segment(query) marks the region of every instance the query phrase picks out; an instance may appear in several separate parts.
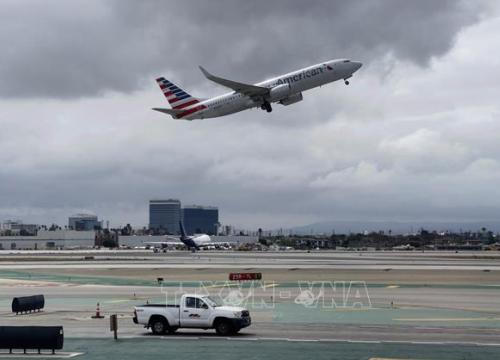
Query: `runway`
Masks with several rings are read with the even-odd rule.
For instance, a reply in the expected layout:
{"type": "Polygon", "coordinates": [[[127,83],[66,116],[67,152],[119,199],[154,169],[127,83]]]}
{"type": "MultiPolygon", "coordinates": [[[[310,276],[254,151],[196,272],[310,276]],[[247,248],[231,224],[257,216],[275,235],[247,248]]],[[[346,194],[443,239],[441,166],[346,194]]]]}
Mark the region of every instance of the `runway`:
{"type": "MultiPolygon", "coordinates": [[[[180,252],[161,254],[120,252],[102,255],[111,259],[84,260],[86,254],[72,252],[58,255],[54,260],[46,259],[46,255],[32,254],[5,255],[0,262],[0,316],[4,325],[63,325],[68,339],[110,338],[109,319],[95,320],[91,319],[98,301],[105,316],[119,314],[119,334],[133,343],[138,338],[156,341],[147,330],[131,322],[133,306],[149,302],[174,301],[177,292],[207,291],[213,296],[224,298],[237,289],[244,297],[243,305],[250,309],[253,321],[252,326],[242,330],[236,340],[257,342],[276,341],[281,345],[283,341],[302,341],[316,344],[345,342],[352,345],[359,343],[410,345],[425,348],[424,343],[456,349],[460,346],[495,347],[500,344],[500,286],[497,254],[469,253],[465,254],[443,253],[436,254],[406,253],[320,253],[202,253],[194,255],[180,252]],[[16,316],[9,311],[12,297],[42,293],[46,296],[46,308],[40,313],[16,316]],[[227,281],[228,272],[236,269],[263,272],[264,282],[239,284],[227,281]],[[312,298],[304,302],[301,298],[307,290],[312,298]],[[416,270],[405,268],[403,262],[409,262],[416,270]],[[165,279],[161,287],[157,281],[158,277],[165,279]],[[445,268],[436,272],[436,265],[445,268]],[[357,291],[359,296],[349,299],[357,291]]],[[[169,342],[183,342],[193,338],[217,339],[213,331],[181,330],[169,342]]],[[[71,350],[79,351],[80,345],[71,350]]]]}
{"type": "Polygon", "coordinates": [[[406,343],[394,342],[357,342],[318,340],[320,341],[298,340],[278,340],[270,338],[251,339],[237,338],[226,339],[191,336],[182,338],[176,337],[168,337],[156,338],[151,337],[138,339],[123,338],[118,341],[107,339],[69,339],[65,345],[65,350],[80,354],[76,359],[106,360],[111,359],[136,360],[134,359],[155,360],[163,358],[188,359],[199,359],[211,354],[222,360],[238,358],[244,360],[253,359],[292,360],[306,359],[325,360],[388,360],[415,359],[438,360],[473,359],[497,359],[499,348],[495,346],[483,346],[471,344],[406,343]]]}
{"type": "Polygon", "coordinates": [[[269,269],[311,269],[382,270],[386,269],[405,270],[455,270],[500,271],[500,254],[493,252],[457,252],[370,251],[348,252],[344,251],[282,252],[200,252],[193,254],[183,251],[171,251],[166,253],[154,254],[149,250],[118,250],[114,251],[96,250],[79,251],[75,250],[57,251],[28,251],[24,252],[2,250],[0,254],[0,269],[62,269],[70,266],[75,269],[124,269],[128,268],[141,269],[159,268],[168,269],[198,269],[202,268],[221,269],[241,269],[254,266],[269,269]]]}

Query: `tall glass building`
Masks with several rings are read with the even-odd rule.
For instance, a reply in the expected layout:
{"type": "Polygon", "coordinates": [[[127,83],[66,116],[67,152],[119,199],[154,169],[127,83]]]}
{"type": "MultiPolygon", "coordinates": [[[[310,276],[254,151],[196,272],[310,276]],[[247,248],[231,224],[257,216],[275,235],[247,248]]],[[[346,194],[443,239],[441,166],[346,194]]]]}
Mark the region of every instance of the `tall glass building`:
{"type": "Polygon", "coordinates": [[[186,206],[182,209],[183,219],[183,223],[187,233],[190,234],[201,233],[205,233],[209,235],[215,235],[219,224],[219,216],[217,207],[203,206],[191,205],[193,206],[186,206]]]}
{"type": "Polygon", "coordinates": [[[174,199],[169,199],[165,200],[149,200],[149,228],[155,230],[160,230],[170,234],[174,234],[175,235],[180,233],[180,228],[179,223],[181,219],[181,204],[180,200],[174,199]]]}

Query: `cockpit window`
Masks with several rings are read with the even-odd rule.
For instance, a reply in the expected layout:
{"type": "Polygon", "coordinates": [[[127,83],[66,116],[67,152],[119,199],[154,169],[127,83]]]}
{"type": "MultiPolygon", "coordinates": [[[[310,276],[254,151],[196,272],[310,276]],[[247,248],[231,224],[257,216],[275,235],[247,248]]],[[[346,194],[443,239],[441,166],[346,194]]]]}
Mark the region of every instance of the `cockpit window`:
{"type": "Polygon", "coordinates": [[[350,62],[350,60],[345,60],[342,62],[346,63],[350,62]]]}

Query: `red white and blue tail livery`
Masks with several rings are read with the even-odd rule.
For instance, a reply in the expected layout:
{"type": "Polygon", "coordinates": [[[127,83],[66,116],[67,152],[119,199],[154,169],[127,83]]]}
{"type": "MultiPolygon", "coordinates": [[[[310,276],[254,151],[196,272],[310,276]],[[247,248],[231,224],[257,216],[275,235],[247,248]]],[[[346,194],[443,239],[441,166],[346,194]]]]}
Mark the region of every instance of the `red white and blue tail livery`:
{"type": "Polygon", "coordinates": [[[164,95],[167,99],[173,109],[181,109],[199,103],[200,101],[181,89],[179,87],[162,77],[155,79],[162,90],[164,95]]]}
{"type": "Polygon", "coordinates": [[[271,103],[279,103],[286,106],[303,100],[302,92],[332,82],[343,79],[346,85],[349,84],[348,80],[361,67],[362,63],[345,59],[339,59],[318,64],[276,77],[253,85],[230,80],[215,76],[210,73],[200,66],[202,72],[209,80],[233,90],[231,92],[205,100],[193,97],[179,87],[162,77],[156,80],[172,108],[156,108],[152,109],[170,115],[175,119],[192,120],[219,117],[256,107],[271,112],[272,110],[271,103]]]}

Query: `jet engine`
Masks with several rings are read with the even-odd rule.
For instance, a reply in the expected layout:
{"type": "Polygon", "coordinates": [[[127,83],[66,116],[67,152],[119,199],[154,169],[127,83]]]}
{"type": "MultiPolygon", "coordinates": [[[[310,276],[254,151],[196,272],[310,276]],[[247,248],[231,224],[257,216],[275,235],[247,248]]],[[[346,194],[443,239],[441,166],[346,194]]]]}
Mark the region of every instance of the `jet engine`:
{"type": "Polygon", "coordinates": [[[281,100],[280,101],[281,104],[287,106],[298,102],[303,100],[303,96],[301,92],[299,92],[291,95],[281,100]]]}
{"type": "Polygon", "coordinates": [[[290,84],[287,83],[276,86],[270,90],[269,98],[269,102],[275,102],[284,99],[290,95],[291,87],[290,89],[290,84]]]}

